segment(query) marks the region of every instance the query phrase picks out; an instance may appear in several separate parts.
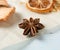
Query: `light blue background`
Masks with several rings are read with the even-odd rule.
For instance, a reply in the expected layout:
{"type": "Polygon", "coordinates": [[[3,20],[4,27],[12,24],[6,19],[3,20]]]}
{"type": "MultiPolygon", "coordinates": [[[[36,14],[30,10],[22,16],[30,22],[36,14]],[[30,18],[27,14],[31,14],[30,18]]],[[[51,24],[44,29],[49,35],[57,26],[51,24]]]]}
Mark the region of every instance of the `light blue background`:
{"type": "Polygon", "coordinates": [[[60,28],[59,31],[53,32],[52,34],[50,33],[43,35],[42,37],[40,36],[33,38],[32,38],[21,43],[16,44],[11,46],[9,46],[1,50],[60,50],[60,28]]]}

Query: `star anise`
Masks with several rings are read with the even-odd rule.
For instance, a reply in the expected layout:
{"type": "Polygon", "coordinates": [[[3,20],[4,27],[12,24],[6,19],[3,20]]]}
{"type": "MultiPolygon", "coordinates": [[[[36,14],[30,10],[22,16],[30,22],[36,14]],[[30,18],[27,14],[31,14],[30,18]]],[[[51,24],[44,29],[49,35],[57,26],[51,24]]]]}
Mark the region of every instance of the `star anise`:
{"type": "Polygon", "coordinates": [[[19,26],[20,28],[25,29],[23,35],[28,35],[29,34],[31,36],[35,36],[36,34],[37,32],[38,34],[38,30],[40,30],[44,28],[44,25],[38,22],[41,20],[39,18],[35,19],[31,18],[29,20],[25,19],[23,19],[23,23],[19,24],[19,26]]]}

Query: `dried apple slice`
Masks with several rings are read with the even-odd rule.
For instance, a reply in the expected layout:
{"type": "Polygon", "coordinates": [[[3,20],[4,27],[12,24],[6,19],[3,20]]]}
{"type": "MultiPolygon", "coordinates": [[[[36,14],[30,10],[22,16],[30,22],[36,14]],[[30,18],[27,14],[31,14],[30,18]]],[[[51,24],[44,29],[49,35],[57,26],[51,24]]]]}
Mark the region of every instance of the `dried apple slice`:
{"type": "Polygon", "coordinates": [[[9,5],[6,0],[0,0],[0,7],[3,6],[7,6],[5,7],[9,6],[9,5]]]}

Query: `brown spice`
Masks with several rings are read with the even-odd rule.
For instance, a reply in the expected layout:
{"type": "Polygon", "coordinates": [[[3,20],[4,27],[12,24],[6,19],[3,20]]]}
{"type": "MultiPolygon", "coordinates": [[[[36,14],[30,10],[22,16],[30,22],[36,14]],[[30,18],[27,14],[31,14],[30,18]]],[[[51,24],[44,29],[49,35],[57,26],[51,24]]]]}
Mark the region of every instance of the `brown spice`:
{"type": "Polygon", "coordinates": [[[23,35],[28,35],[29,34],[31,36],[35,36],[36,34],[37,32],[38,34],[38,30],[40,30],[44,28],[44,25],[38,22],[41,20],[39,18],[35,19],[31,18],[29,20],[25,19],[23,19],[23,23],[20,23],[19,26],[20,28],[25,29],[23,33],[23,35]]]}

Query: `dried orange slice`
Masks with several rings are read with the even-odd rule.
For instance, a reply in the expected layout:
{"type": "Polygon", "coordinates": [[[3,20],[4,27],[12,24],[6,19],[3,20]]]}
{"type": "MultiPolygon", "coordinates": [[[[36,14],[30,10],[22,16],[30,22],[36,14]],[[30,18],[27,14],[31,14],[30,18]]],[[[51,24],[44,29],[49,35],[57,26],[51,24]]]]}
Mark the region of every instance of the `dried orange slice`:
{"type": "Polygon", "coordinates": [[[54,5],[55,9],[60,10],[60,0],[55,0],[55,1],[54,5]]]}
{"type": "Polygon", "coordinates": [[[59,4],[60,4],[60,0],[56,0],[59,4]]]}
{"type": "Polygon", "coordinates": [[[28,0],[28,2],[26,4],[27,8],[31,10],[32,11],[40,13],[47,13],[52,11],[53,10],[54,0],[28,0]]]}

